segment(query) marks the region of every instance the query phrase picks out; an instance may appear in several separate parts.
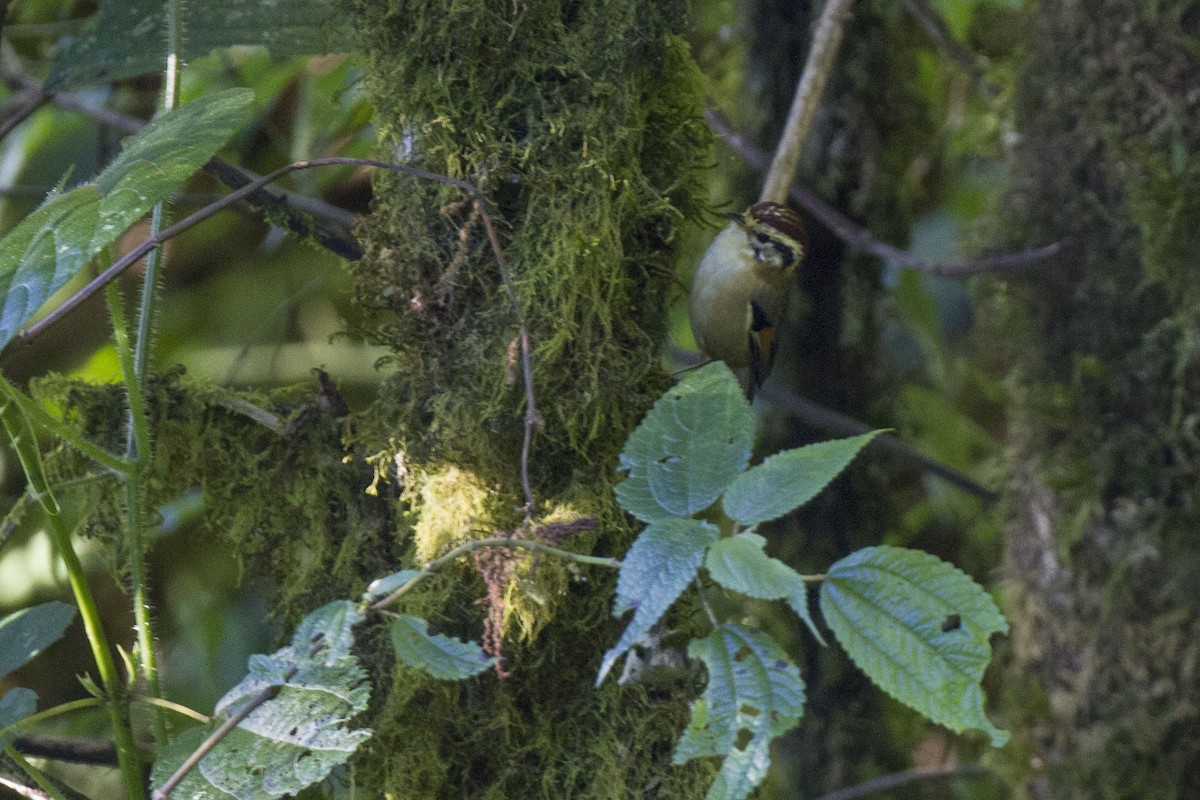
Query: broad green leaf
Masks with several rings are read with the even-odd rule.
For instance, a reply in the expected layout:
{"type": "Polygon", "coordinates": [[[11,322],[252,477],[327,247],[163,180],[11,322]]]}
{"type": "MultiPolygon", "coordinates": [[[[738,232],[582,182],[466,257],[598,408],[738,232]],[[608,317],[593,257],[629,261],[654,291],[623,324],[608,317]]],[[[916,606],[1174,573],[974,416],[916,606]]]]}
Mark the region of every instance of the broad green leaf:
{"type": "Polygon", "coordinates": [[[0,619],[0,678],[20,667],[61,637],[76,615],[76,610],[73,606],[57,601],[52,601],[21,610],[0,619]]]}
{"type": "Polygon", "coordinates": [[[0,347],[6,345],[16,333],[52,295],[61,288],[85,266],[94,254],[89,246],[97,226],[101,196],[95,186],[83,185],[63,194],[53,195],[0,240],[0,293],[4,297],[0,317],[0,347]]]}
{"type": "Polygon", "coordinates": [[[783,599],[804,588],[804,581],[797,572],[784,563],[765,554],[764,549],[767,540],[755,533],[744,533],[721,540],[708,549],[705,561],[705,567],[714,581],[726,588],[757,599],[783,599]]]}
{"type": "Polygon", "coordinates": [[[634,616],[617,643],[604,655],[596,682],[601,683],[617,660],[654,626],[695,577],[704,558],[705,548],[717,540],[719,530],[709,523],[691,519],[670,518],[664,521],[650,524],[637,538],[622,561],[613,610],[613,616],[620,616],[633,608],[634,616]]]}
{"type": "Polygon", "coordinates": [[[706,796],[706,800],[739,800],[748,796],[764,779],[770,763],[769,746],[771,740],[795,727],[803,712],[805,687],[798,668],[776,642],[764,633],[738,625],[726,623],[704,638],[693,640],[689,647],[689,655],[704,662],[709,678],[703,697],[693,703],[690,722],[675,750],[673,760],[677,765],[703,756],[725,756],[721,771],[706,796]]]}
{"type": "Polygon", "coordinates": [[[6,343],[54,293],[68,283],[89,261],[157,203],[166,199],[218,150],[247,119],[254,97],[249,89],[232,89],[204,96],[161,117],[125,141],[122,152],[94,183],[82,185],[65,194],[52,196],[0,241],[0,292],[5,297],[0,317],[0,348],[6,343]]]}
{"type": "Polygon", "coordinates": [[[933,720],[957,732],[970,728],[987,731],[994,747],[1003,745],[1009,734],[995,727],[984,714],[984,699],[980,682],[991,657],[990,634],[1008,631],[1007,623],[990,596],[963,572],[927,553],[901,548],[882,546],[858,550],[830,567],[820,592],[820,606],[826,622],[855,663],[884,691],[933,720]]]}
{"type": "Polygon", "coordinates": [[[420,570],[406,569],[372,581],[367,588],[364,597],[368,602],[383,598],[402,586],[426,574],[420,570]]]}
{"type": "MultiPolygon", "coordinates": [[[[26,718],[33,714],[36,709],[37,696],[35,692],[27,688],[17,687],[10,690],[0,698],[0,729],[5,728],[26,718]]],[[[0,750],[6,747],[21,734],[17,731],[13,731],[0,737],[0,750]]]]}
{"type": "Polygon", "coordinates": [[[709,507],[748,464],[755,428],[755,417],[736,378],[724,363],[716,362],[688,374],[660,398],[628,439],[620,458],[620,469],[628,472],[628,476],[615,490],[619,504],[627,511],[647,523],[696,513],[709,507]]]}
{"type": "Polygon", "coordinates": [[[816,495],[851,462],[857,453],[871,441],[879,431],[854,437],[817,443],[776,454],[737,476],[724,495],[722,503],[726,516],[745,525],[752,525],[778,518],[800,506],[816,495]]]}
{"type": "MultiPolygon", "coordinates": [[[[217,703],[213,727],[231,717],[265,692],[278,692],[248,715],[203,758],[174,792],[173,797],[269,800],[296,793],[324,779],[336,765],[344,763],[370,735],[370,730],[346,728],[346,721],[366,709],[370,691],[366,674],[350,651],[353,644],[352,627],[363,618],[352,602],[336,601],[314,611],[300,623],[290,645],[270,655],[251,656],[248,675],[217,703]]],[[[211,730],[200,726],[184,732],[175,743],[162,750],[152,772],[152,785],[159,789],[211,730]]]]}
{"type": "MultiPolygon", "coordinates": [[[[348,49],[351,38],[333,4],[322,0],[209,0],[180,3],[184,33],[181,57],[186,61],[207,55],[214,49],[238,45],[265,47],[275,57],[312,54],[348,49]]],[[[46,89],[61,90],[112,82],[134,76],[162,71],[165,67],[166,26],[163,0],[104,0],[95,18],[92,31],[73,40],[52,68],[46,89]]]]}
{"type": "Polygon", "coordinates": [[[428,634],[426,619],[402,613],[393,623],[391,637],[396,654],[406,664],[441,680],[460,680],[477,674],[493,665],[494,659],[486,655],[477,643],[440,635],[428,634]]]}

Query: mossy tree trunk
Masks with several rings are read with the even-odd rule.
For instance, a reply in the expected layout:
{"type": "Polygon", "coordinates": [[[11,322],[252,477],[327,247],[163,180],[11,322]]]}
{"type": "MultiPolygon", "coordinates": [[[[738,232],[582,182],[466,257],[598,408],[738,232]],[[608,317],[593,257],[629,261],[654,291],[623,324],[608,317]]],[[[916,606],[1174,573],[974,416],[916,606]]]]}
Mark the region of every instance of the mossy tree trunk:
{"type": "Polygon", "coordinates": [[[1012,390],[1006,569],[1012,647],[999,706],[1019,716],[1010,723],[1018,738],[1006,751],[1015,778],[1035,798],[1135,798],[1151,800],[1200,796],[1200,463],[1200,191],[1200,4],[1188,0],[1076,2],[1044,0],[1030,9],[1018,99],[1019,145],[1014,153],[1015,179],[1009,199],[1019,244],[1070,238],[1067,250],[1052,262],[1000,283],[991,297],[988,340],[1013,342],[1017,368],[1009,378],[1012,390]]]}
{"type": "MultiPolygon", "coordinates": [[[[422,561],[468,538],[510,534],[537,536],[540,523],[594,519],[595,529],[561,543],[574,550],[620,555],[634,533],[611,499],[618,454],[628,433],[669,381],[658,362],[672,277],[671,241],[681,221],[699,218],[710,137],[703,123],[698,74],[678,34],[685,20],[682,2],[532,0],[528,2],[355,0],[349,2],[362,35],[381,139],[393,160],[475,183],[486,197],[513,280],[506,286],[465,191],[392,174],[378,177],[376,212],[360,232],[368,253],[355,267],[358,305],[369,314],[368,337],[391,348],[393,376],[358,433],[382,449],[397,485],[399,534],[410,558],[422,561]],[[539,418],[529,461],[533,522],[526,521],[520,468],[526,398],[521,375],[518,330],[523,320],[532,344],[533,387],[539,418]]],[[[549,557],[490,562],[492,599],[504,598],[504,680],[491,674],[463,683],[435,682],[399,668],[374,723],[377,733],[359,771],[369,796],[575,798],[699,796],[710,766],[679,769],[669,766],[672,744],[682,729],[696,685],[593,687],[600,656],[620,633],[610,614],[612,574],[574,572],[549,557]]],[[[488,609],[475,602],[489,591],[466,560],[450,580],[414,598],[409,610],[429,616],[436,630],[479,639],[488,609]]]]}

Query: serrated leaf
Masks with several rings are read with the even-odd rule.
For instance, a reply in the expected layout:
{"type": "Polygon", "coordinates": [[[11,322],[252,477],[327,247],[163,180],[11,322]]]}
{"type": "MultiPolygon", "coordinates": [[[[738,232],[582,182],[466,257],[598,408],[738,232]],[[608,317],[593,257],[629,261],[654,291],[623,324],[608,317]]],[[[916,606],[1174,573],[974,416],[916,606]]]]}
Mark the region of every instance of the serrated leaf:
{"type": "MultiPolygon", "coordinates": [[[[32,715],[36,709],[37,696],[35,692],[27,688],[17,687],[10,690],[0,698],[0,730],[8,727],[32,715]]],[[[18,731],[13,731],[0,737],[0,750],[8,746],[20,735],[18,731]]]]}
{"type": "MultiPolygon", "coordinates": [[[[341,17],[334,13],[334,5],[322,0],[259,0],[251,3],[240,0],[207,0],[201,3],[181,3],[183,36],[181,59],[188,61],[207,55],[214,49],[232,46],[264,46],[275,57],[331,52],[348,48],[351,40],[341,17]]],[[[112,82],[134,76],[163,71],[165,63],[166,26],[163,0],[105,0],[94,18],[92,30],[73,40],[55,63],[46,86],[47,90],[61,90],[112,82]]]]}
{"type": "Polygon", "coordinates": [[[0,619],[0,678],[19,668],[61,637],[76,615],[76,610],[73,606],[57,601],[52,601],[21,610],[0,619]]]}
{"type": "Polygon", "coordinates": [[[615,490],[619,504],[627,511],[647,523],[696,513],[709,507],[748,463],[755,429],[755,417],[735,376],[722,362],[716,362],[688,374],[660,398],[628,439],[620,458],[620,468],[629,475],[615,490]]]}
{"type": "Polygon", "coordinates": [[[367,588],[364,597],[368,602],[385,597],[400,587],[426,574],[420,570],[405,569],[371,582],[367,588]]]}
{"type": "Polygon", "coordinates": [[[228,140],[247,118],[254,97],[251,89],[233,89],[204,96],[153,121],[137,134],[125,140],[123,151],[91,184],[80,185],[66,194],[53,195],[0,241],[0,291],[5,299],[0,313],[0,348],[7,344],[15,334],[52,295],[64,286],[98,253],[159,202],[166,199],[228,140]]]}
{"type": "Polygon", "coordinates": [[[762,782],[769,767],[769,745],[771,740],[795,727],[803,712],[805,687],[798,668],[776,642],[764,633],[738,625],[726,623],[704,638],[694,640],[689,646],[689,655],[704,662],[709,678],[703,697],[693,703],[691,719],[675,750],[673,760],[677,765],[703,756],[725,756],[721,771],[706,796],[707,800],[742,800],[762,782]]]}
{"type": "Polygon", "coordinates": [[[991,657],[990,634],[1008,631],[1007,623],[990,596],[963,572],[929,554],[910,549],[883,546],[861,549],[832,565],[820,590],[820,606],[826,622],[854,662],[884,691],[938,723],[958,732],[971,728],[987,731],[994,747],[1003,745],[1009,734],[995,727],[984,714],[984,698],[980,682],[991,657]]]}
{"type": "MultiPolygon", "coordinates": [[[[253,710],[190,771],[173,795],[177,797],[249,800],[270,800],[295,793],[324,779],[334,767],[345,762],[372,733],[366,729],[349,729],[344,723],[366,709],[370,691],[366,674],[350,651],[353,644],[353,626],[363,618],[353,603],[339,600],[314,611],[300,623],[290,645],[270,655],[251,656],[249,674],[218,702],[213,727],[231,717],[265,692],[276,691],[275,696],[253,710]]],[[[203,727],[188,730],[174,744],[162,749],[152,771],[152,785],[159,789],[211,730],[203,727]]]]}
{"type": "Polygon", "coordinates": [[[394,622],[391,631],[391,638],[397,656],[408,665],[441,680],[459,680],[476,675],[494,664],[495,659],[487,656],[477,643],[440,635],[428,634],[426,619],[402,613],[394,622]]]}
{"type": "Polygon", "coordinates": [[[601,683],[618,659],[655,625],[695,577],[704,558],[705,548],[717,540],[719,530],[709,523],[691,519],[672,518],[651,524],[640,534],[622,560],[613,610],[614,618],[634,609],[634,616],[618,641],[603,657],[596,684],[601,683]]]}
{"type": "Polygon", "coordinates": [[[753,533],[745,533],[722,539],[708,549],[704,565],[712,579],[727,589],[758,599],[784,599],[804,587],[804,581],[798,573],[786,564],[767,555],[764,551],[766,540],[760,535],[753,533]]]}
{"type": "Polygon", "coordinates": [[[725,515],[744,525],[752,525],[778,518],[802,505],[817,494],[852,461],[855,455],[877,435],[877,431],[855,437],[816,443],[775,454],[736,477],[723,496],[722,504],[725,515]]]}
{"type": "Polygon", "coordinates": [[[817,640],[821,646],[828,646],[822,634],[813,617],[809,603],[807,586],[803,586],[787,598],[787,604],[797,614],[817,640]]]}

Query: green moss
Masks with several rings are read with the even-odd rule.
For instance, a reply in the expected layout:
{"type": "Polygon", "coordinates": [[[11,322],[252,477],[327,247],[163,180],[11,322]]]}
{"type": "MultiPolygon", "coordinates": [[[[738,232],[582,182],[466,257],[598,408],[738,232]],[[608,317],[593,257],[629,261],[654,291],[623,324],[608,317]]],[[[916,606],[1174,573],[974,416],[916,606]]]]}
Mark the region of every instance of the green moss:
{"type": "Polygon", "coordinates": [[[1009,609],[1016,635],[1009,673],[1015,684],[1044,686],[1045,702],[1019,709],[1023,781],[1041,780],[1045,797],[1175,798],[1195,794],[1200,755],[1200,716],[1166,710],[1200,691],[1194,640],[1200,612],[1192,581],[1200,561],[1194,488],[1200,483],[1200,444],[1189,423],[1200,414],[1196,266],[1200,251],[1200,233],[1194,223],[1200,204],[1200,129],[1185,123],[1200,114],[1200,95],[1178,89],[1200,83],[1199,40],[1186,32],[1200,10],[1195,0],[1143,4],[1106,0],[1086,9],[1069,2],[1042,2],[1029,11],[1024,74],[1016,97],[1021,144],[1014,154],[1014,183],[1009,205],[1014,238],[1024,245],[1068,238],[1063,257],[1002,288],[1014,302],[1005,318],[1015,356],[1011,465],[1015,478],[1007,547],[1014,588],[1009,609]]]}

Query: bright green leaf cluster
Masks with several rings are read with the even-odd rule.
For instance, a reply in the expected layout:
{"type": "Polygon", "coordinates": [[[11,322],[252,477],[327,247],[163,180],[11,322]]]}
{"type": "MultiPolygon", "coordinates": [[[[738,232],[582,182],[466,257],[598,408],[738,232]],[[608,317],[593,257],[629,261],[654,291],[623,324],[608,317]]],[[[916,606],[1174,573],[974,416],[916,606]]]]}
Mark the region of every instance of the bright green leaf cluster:
{"type": "MultiPolygon", "coordinates": [[[[621,638],[603,657],[597,683],[610,672],[618,659],[649,634],[704,566],[710,578],[724,589],[760,600],[784,600],[824,646],[809,604],[808,584],[821,581],[820,604],[827,623],[854,661],[885,691],[951,730],[981,729],[999,746],[1008,737],[985,717],[980,680],[991,654],[988,636],[1008,629],[990,597],[963,573],[934,557],[917,551],[883,547],[863,549],[836,563],[826,576],[804,576],[765,552],[766,539],[751,530],[757,525],[783,516],[813,498],[866,447],[878,432],[789,450],[748,468],[756,420],[736,378],[724,364],[716,363],[691,373],[659,400],[629,438],[620,465],[629,475],[615,490],[620,506],[648,524],[622,562],[613,615],[635,612],[621,638]],[[693,518],[718,501],[734,524],[734,534],[721,539],[716,525],[693,518]]],[[[691,721],[675,751],[676,764],[704,756],[723,757],[721,772],[708,793],[709,800],[741,800],[762,782],[769,764],[769,742],[795,725],[803,711],[804,686],[797,667],[779,645],[762,632],[727,623],[689,646],[689,654],[705,663],[710,679],[704,696],[693,703],[691,721]]]]}

